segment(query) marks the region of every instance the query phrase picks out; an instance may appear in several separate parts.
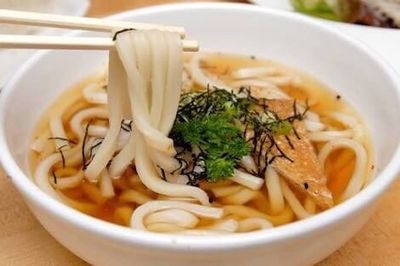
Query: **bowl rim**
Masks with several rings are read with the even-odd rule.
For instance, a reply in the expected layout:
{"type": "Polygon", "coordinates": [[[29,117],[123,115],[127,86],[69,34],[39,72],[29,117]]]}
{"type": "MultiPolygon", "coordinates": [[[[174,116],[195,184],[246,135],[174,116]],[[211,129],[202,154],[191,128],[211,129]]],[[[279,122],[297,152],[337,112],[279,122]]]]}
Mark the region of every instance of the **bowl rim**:
{"type": "MultiPolygon", "coordinates": [[[[199,236],[163,234],[141,231],[108,223],[81,213],[52,198],[38,188],[28,176],[24,174],[12,157],[6,141],[4,129],[5,112],[4,107],[8,96],[28,70],[39,62],[43,56],[52,51],[43,51],[37,53],[15,74],[5,87],[0,98],[0,157],[0,161],[14,185],[24,197],[46,211],[51,213],[64,222],[89,232],[97,234],[107,239],[112,239],[128,246],[138,244],[145,247],[159,248],[166,250],[217,251],[264,245],[270,243],[275,243],[307,234],[339,221],[344,217],[349,216],[377,199],[389,186],[395,179],[400,167],[400,142],[396,146],[395,151],[390,161],[374,181],[355,196],[343,203],[308,219],[295,222],[272,229],[240,234],[224,235],[224,237],[214,236],[199,236]]],[[[239,11],[251,13],[258,13],[268,16],[273,16],[305,24],[309,26],[323,30],[350,44],[361,51],[375,62],[391,80],[396,90],[397,98],[400,103],[400,79],[393,68],[378,55],[364,44],[351,38],[324,24],[307,17],[285,11],[262,9],[258,7],[244,4],[222,3],[181,3],[149,7],[127,11],[111,16],[110,19],[118,19],[127,18],[138,15],[153,15],[161,12],[180,11],[191,9],[219,9],[227,12],[234,11],[239,11]]]]}

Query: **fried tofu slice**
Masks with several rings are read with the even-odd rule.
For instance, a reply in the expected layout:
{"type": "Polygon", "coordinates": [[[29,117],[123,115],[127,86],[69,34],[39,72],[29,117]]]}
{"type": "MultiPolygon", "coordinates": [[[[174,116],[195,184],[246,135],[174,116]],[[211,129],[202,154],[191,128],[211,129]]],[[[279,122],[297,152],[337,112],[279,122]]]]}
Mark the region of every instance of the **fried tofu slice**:
{"type": "MultiPolygon", "coordinates": [[[[288,181],[292,188],[294,188],[299,192],[310,196],[320,208],[325,209],[329,208],[333,206],[333,198],[331,193],[327,187],[327,179],[319,162],[314,148],[307,136],[307,132],[303,122],[297,120],[292,124],[297,133],[292,132],[287,136],[278,136],[274,139],[280,148],[292,161],[284,158],[276,158],[272,164],[277,172],[281,175],[288,181]]],[[[294,100],[278,99],[280,100],[268,100],[267,105],[271,111],[276,113],[280,119],[286,119],[294,114],[294,100]]]]}

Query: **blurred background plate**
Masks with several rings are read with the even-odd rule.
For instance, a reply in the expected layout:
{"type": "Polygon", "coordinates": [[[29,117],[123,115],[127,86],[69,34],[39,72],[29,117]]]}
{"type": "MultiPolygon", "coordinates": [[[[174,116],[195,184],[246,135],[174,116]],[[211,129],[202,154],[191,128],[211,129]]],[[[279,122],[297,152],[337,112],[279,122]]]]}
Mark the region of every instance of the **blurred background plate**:
{"type": "MultiPolygon", "coordinates": [[[[79,16],[83,16],[86,12],[89,6],[89,0],[0,0],[0,9],[10,9],[51,13],[79,16]]],[[[6,81],[34,52],[33,50],[14,50],[9,49],[5,50],[0,50],[0,89],[3,87],[6,81]]],[[[0,34],[29,34],[50,35],[61,34],[66,32],[65,30],[53,29],[48,28],[27,26],[9,25],[2,24],[0,30],[0,34]]]]}
{"type": "MultiPolygon", "coordinates": [[[[355,25],[347,23],[337,22],[315,18],[332,26],[343,32],[344,32],[360,40],[380,53],[389,62],[395,67],[398,72],[400,72],[400,29],[389,29],[366,26],[355,25]]],[[[289,0],[248,0],[252,3],[261,6],[261,7],[277,9],[288,11],[294,11],[294,10],[289,0]]]]}

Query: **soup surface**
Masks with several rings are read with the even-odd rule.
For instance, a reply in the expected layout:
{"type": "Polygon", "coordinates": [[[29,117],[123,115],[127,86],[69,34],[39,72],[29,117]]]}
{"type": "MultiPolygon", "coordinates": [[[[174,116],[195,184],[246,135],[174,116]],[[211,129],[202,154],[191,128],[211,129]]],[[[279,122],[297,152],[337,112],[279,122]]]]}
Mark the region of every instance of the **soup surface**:
{"type": "MultiPolygon", "coordinates": [[[[312,77],[279,63],[254,57],[216,53],[205,53],[185,57],[181,100],[177,119],[169,136],[174,140],[177,151],[182,151],[182,156],[176,158],[188,165],[183,171],[182,164],[177,176],[159,167],[160,175],[168,182],[198,187],[207,193],[212,207],[222,209],[223,213],[218,219],[183,212],[178,208],[169,207],[159,209],[143,218],[146,230],[158,232],[216,233],[247,232],[285,224],[315,215],[354,195],[367,184],[374,168],[373,164],[368,130],[358,115],[344,99],[312,77]],[[257,139],[255,126],[248,130],[245,122],[236,122],[246,144],[240,160],[223,161],[212,159],[211,150],[205,158],[198,156],[206,166],[200,171],[195,169],[204,165],[194,161],[195,155],[202,154],[202,146],[209,151],[211,147],[198,145],[200,152],[193,145],[188,148],[188,134],[195,132],[197,125],[211,125],[201,133],[206,137],[212,129],[218,131],[226,129],[221,126],[226,120],[216,120],[214,125],[210,124],[212,119],[222,118],[213,112],[207,120],[178,121],[187,107],[195,103],[195,97],[208,92],[210,99],[222,99],[228,90],[233,88],[235,92],[231,99],[221,103],[224,107],[223,112],[231,113],[232,102],[261,101],[270,108],[265,119],[272,119],[270,131],[272,138],[261,143],[262,135],[257,139]],[[217,163],[232,163],[235,178],[224,176],[227,169],[217,163]],[[175,213],[177,217],[186,217],[187,223],[174,220],[175,213]],[[277,143],[269,152],[266,147],[273,142],[277,143]],[[285,116],[284,108],[290,114],[285,116]]],[[[34,132],[30,157],[32,175],[39,185],[38,168],[48,165],[49,171],[43,179],[51,185],[59,199],[79,211],[99,219],[126,226],[131,226],[133,213],[140,206],[152,202],[177,201],[195,205],[197,200],[190,198],[176,198],[152,191],[142,181],[136,171],[134,160],[119,176],[103,176],[94,182],[85,178],[84,169],[95,157],[109,127],[107,104],[107,77],[104,70],[97,74],[81,82],[61,95],[42,116],[34,132]],[[65,135],[57,136],[52,133],[56,127],[61,127],[65,135]],[[82,135],[77,134],[77,126],[82,135]],[[71,152],[75,148],[78,152],[71,152]]],[[[124,119],[121,123],[117,152],[121,150],[135,130],[131,119],[124,119]]],[[[250,117],[259,117],[263,104],[250,105],[246,111],[250,117]]],[[[221,157],[232,151],[233,146],[227,130],[226,140],[227,151],[221,157]]]]}

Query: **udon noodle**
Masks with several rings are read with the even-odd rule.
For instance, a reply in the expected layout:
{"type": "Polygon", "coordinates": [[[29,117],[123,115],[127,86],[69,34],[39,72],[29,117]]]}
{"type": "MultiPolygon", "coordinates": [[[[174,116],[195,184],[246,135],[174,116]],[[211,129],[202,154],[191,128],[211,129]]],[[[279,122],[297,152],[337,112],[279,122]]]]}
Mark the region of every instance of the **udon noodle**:
{"type": "Polygon", "coordinates": [[[246,232],[270,228],[313,216],[353,196],[367,184],[372,168],[367,129],[358,117],[339,95],[335,96],[310,77],[280,64],[249,57],[212,53],[182,54],[181,40],[177,34],[157,31],[126,31],[116,36],[116,51],[110,51],[108,70],[89,79],[61,97],[40,122],[31,146],[33,177],[37,185],[50,196],[86,214],[139,230],[201,235],[246,232]]]}

